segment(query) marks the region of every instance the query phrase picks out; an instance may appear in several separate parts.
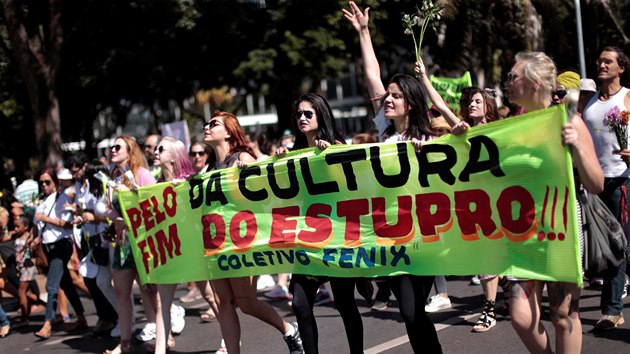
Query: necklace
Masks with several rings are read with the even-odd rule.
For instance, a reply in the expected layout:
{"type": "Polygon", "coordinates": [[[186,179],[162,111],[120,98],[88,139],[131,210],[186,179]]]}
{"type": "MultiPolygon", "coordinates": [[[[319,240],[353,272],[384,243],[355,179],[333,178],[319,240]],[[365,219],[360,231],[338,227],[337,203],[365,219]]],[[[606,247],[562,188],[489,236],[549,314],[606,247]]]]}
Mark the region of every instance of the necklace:
{"type": "Polygon", "coordinates": [[[623,87],[624,86],[620,86],[620,88],[615,91],[615,92],[611,94],[605,93],[600,91],[600,98],[604,100],[608,100],[611,97],[615,95],[620,92],[620,91],[623,87]]]}

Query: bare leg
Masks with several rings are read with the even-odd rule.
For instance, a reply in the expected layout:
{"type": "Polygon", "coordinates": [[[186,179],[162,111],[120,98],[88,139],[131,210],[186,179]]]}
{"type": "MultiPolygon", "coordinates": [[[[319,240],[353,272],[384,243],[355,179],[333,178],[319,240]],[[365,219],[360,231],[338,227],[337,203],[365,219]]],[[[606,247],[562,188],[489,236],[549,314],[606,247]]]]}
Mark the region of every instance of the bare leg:
{"type": "Polygon", "coordinates": [[[20,281],[19,286],[19,305],[21,312],[21,321],[25,321],[28,320],[30,312],[30,307],[27,295],[28,288],[30,284],[26,281],[20,281]]]}
{"type": "Polygon", "coordinates": [[[217,317],[219,316],[219,312],[218,305],[215,299],[214,293],[211,286],[209,281],[196,281],[196,286],[200,291],[203,297],[217,317]]]}
{"type": "Polygon", "coordinates": [[[215,296],[220,300],[218,305],[220,316],[218,317],[222,335],[225,342],[228,353],[235,354],[240,354],[240,324],[235,307],[235,301],[229,279],[220,279],[210,281],[215,292],[215,296]]]}
{"type": "Polygon", "coordinates": [[[121,342],[125,341],[128,342],[131,340],[132,329],[131,329],[133,305],[131,299],[132,287],[136,271],[132,269],[121,269],[119,270],[114,270],[112,275],[116,297],[121,338],[121,342]]]}
{"type": "Polygon", "coordinates": [[[167,347],[167,339],[171,329],[171,314],[170,309],[173,302],[174,295],[177,285],[178,284],[161,284],[157,286],[157,306],[156,329],[156,339],[155,354],[165,354],[167,347]]]}
{"type": "Polygon", "coordinates": [[[57,300],[58,304],[58,309],[59,313],[62,317],[63,318],[67,318],[69,317],[68,306],[68,300],[63,289],[59,288],[58,291],[58,296],[57,300]]]}
{"type": "Polygon", "coordinates": [[[556,354],[571,353],[580,353],[582,346],[582,328],[579,313],[579,299],[581,290],[576,284],[561,282],[548,282],[548,291],[550,306],[551,321],[554,327],[556,336],[556,354]]]}
{"type": "Polygon", "coordinates": [[[275,310],[272,306],[267,303],[258,300],[256,294],[256,283],[254,277],[243,277],[239,278],[229,278],[230,285],[233,291],[234,297],[236,303],[243,313],[253,316],[271,325],[277,329],[283,334],[287,333],[290,329],[290,324],[284,321],[280,315],[275,310]]]}
{"type": "Polygon", "coordinates": [[[550,343],[547,332],[541,322],[541,304],[542,290],[544,283],[539,281],[530,280],[515,282],[512,286],[510,300],[510,313],[513,326],[517,333],[528,350],[532,353],[541,353],[552,354],[550,343]]]}

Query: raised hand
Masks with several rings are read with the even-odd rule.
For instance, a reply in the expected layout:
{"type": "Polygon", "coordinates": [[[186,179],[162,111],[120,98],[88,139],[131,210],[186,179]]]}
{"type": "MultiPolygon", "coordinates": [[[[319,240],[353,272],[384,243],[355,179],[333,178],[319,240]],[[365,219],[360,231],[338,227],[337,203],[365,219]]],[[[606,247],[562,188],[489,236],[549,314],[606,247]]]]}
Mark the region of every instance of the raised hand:
{"type": "Polygon", "coordinates": [[[359,32],[364,29],[367,29],[369,21],[369,7],[365,8],[364,12],[362,13],[358,6],[353,1],[349,1],[350,10],[342,9],[345,18],[350,22],[357,32],[359,32]]]}

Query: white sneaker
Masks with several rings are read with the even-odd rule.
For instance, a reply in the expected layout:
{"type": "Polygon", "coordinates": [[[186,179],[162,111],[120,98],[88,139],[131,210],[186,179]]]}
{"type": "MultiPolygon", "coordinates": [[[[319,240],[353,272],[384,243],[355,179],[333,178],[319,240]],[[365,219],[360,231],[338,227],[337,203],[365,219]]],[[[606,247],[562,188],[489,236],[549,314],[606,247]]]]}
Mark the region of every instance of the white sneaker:
{"type": "Polygon", "coordinates": [[[437,312],[441,310],[447,309],[452,307],[450,299],[447,296],[446,298],[440,295],[435,295],[430,298],[430,299],[429,303],[425,306],[425,312],[437,312]]]}
{"type": "Polygon", "coordinates": [[[472,277],[470,282],[471,282],[472,285],[480,285],[481,283],[481,282],[478,276],[476,275],[472,277]]]}
{"type": "Polygon", "coordinates": [[[148,322],[144,327],[141,332],[136,335],[136,339],[140,341],[144,342],[152,340],[156,338],[156,323],[152,322],[148,322]]]}
{"type": "Polygon", "coordinates": [[[185,326],[185,309],[181,306],[172,303],[171,310],[171,330],[173,334],[180,334],[183,330],[185,326]]]}
{"type": "Polygon", "coordinates": [[[269,291],[264,293],[263,296],[264,296],[271,299],[292,299],[292,295],[289,292],[286,286],[276,286],[271,290],[269,291]]]}
{"type": "Polygon", "coordinates": [[[224,339],[222,338],[221,342],[220,347],[215,353],[216,354],[228,354],[228,352],[225,343],[224,339]]]}
{"type": "Polygon", "coordinates": [[[257,291],[261,291],[269,289],[275,286],[275,281],[271,275],[260,275],[257,281],[257,291]]]}

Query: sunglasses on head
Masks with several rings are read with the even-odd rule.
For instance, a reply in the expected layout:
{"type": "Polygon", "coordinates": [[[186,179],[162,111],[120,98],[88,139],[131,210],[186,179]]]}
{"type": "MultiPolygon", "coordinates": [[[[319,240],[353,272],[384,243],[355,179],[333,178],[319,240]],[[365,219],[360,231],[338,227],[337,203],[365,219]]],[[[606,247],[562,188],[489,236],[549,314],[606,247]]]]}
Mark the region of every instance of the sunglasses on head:
{"type": "Polygon", "coordinates": [[[567,94],[568,91],[565,89],[560,89],[562,90],[557,90],[553,92],[553,96],[557,96],[559,99],[563,99],[567,94]]]}
{"type": "Polygon", "coordinates": [[[217,126],[224,125],[223,123],[218,120],[211,120],[205,124],[204,127],[205,128],[213,129],[213,128],[217,126]]]}
{"type": "Polygon", "coordinates": [[[298,110],[295,115],[295,118],[299,120],[302,116],[303,114],[307,119],[311,119],[314,115],[314,112],[309,110],[298,110]]]}
{"type": "Polygon", "coordinates": [[[119,144],[115,144],[117,145],[114,145],[110,147],[111,151],[117,151],[121,150],[121,145],[119,144]]]}
{"type": "Polygon", "coordinates": [[[192,151],[188,154],[192,157],[203,156],[205,155],[205,151],[192,151]]]}
{"type": "Polygon", "coordinates": [[[51,180],[41,180],[40,179],[39,184],[46,186],[49,186],[52,182],[51,180]]]}

